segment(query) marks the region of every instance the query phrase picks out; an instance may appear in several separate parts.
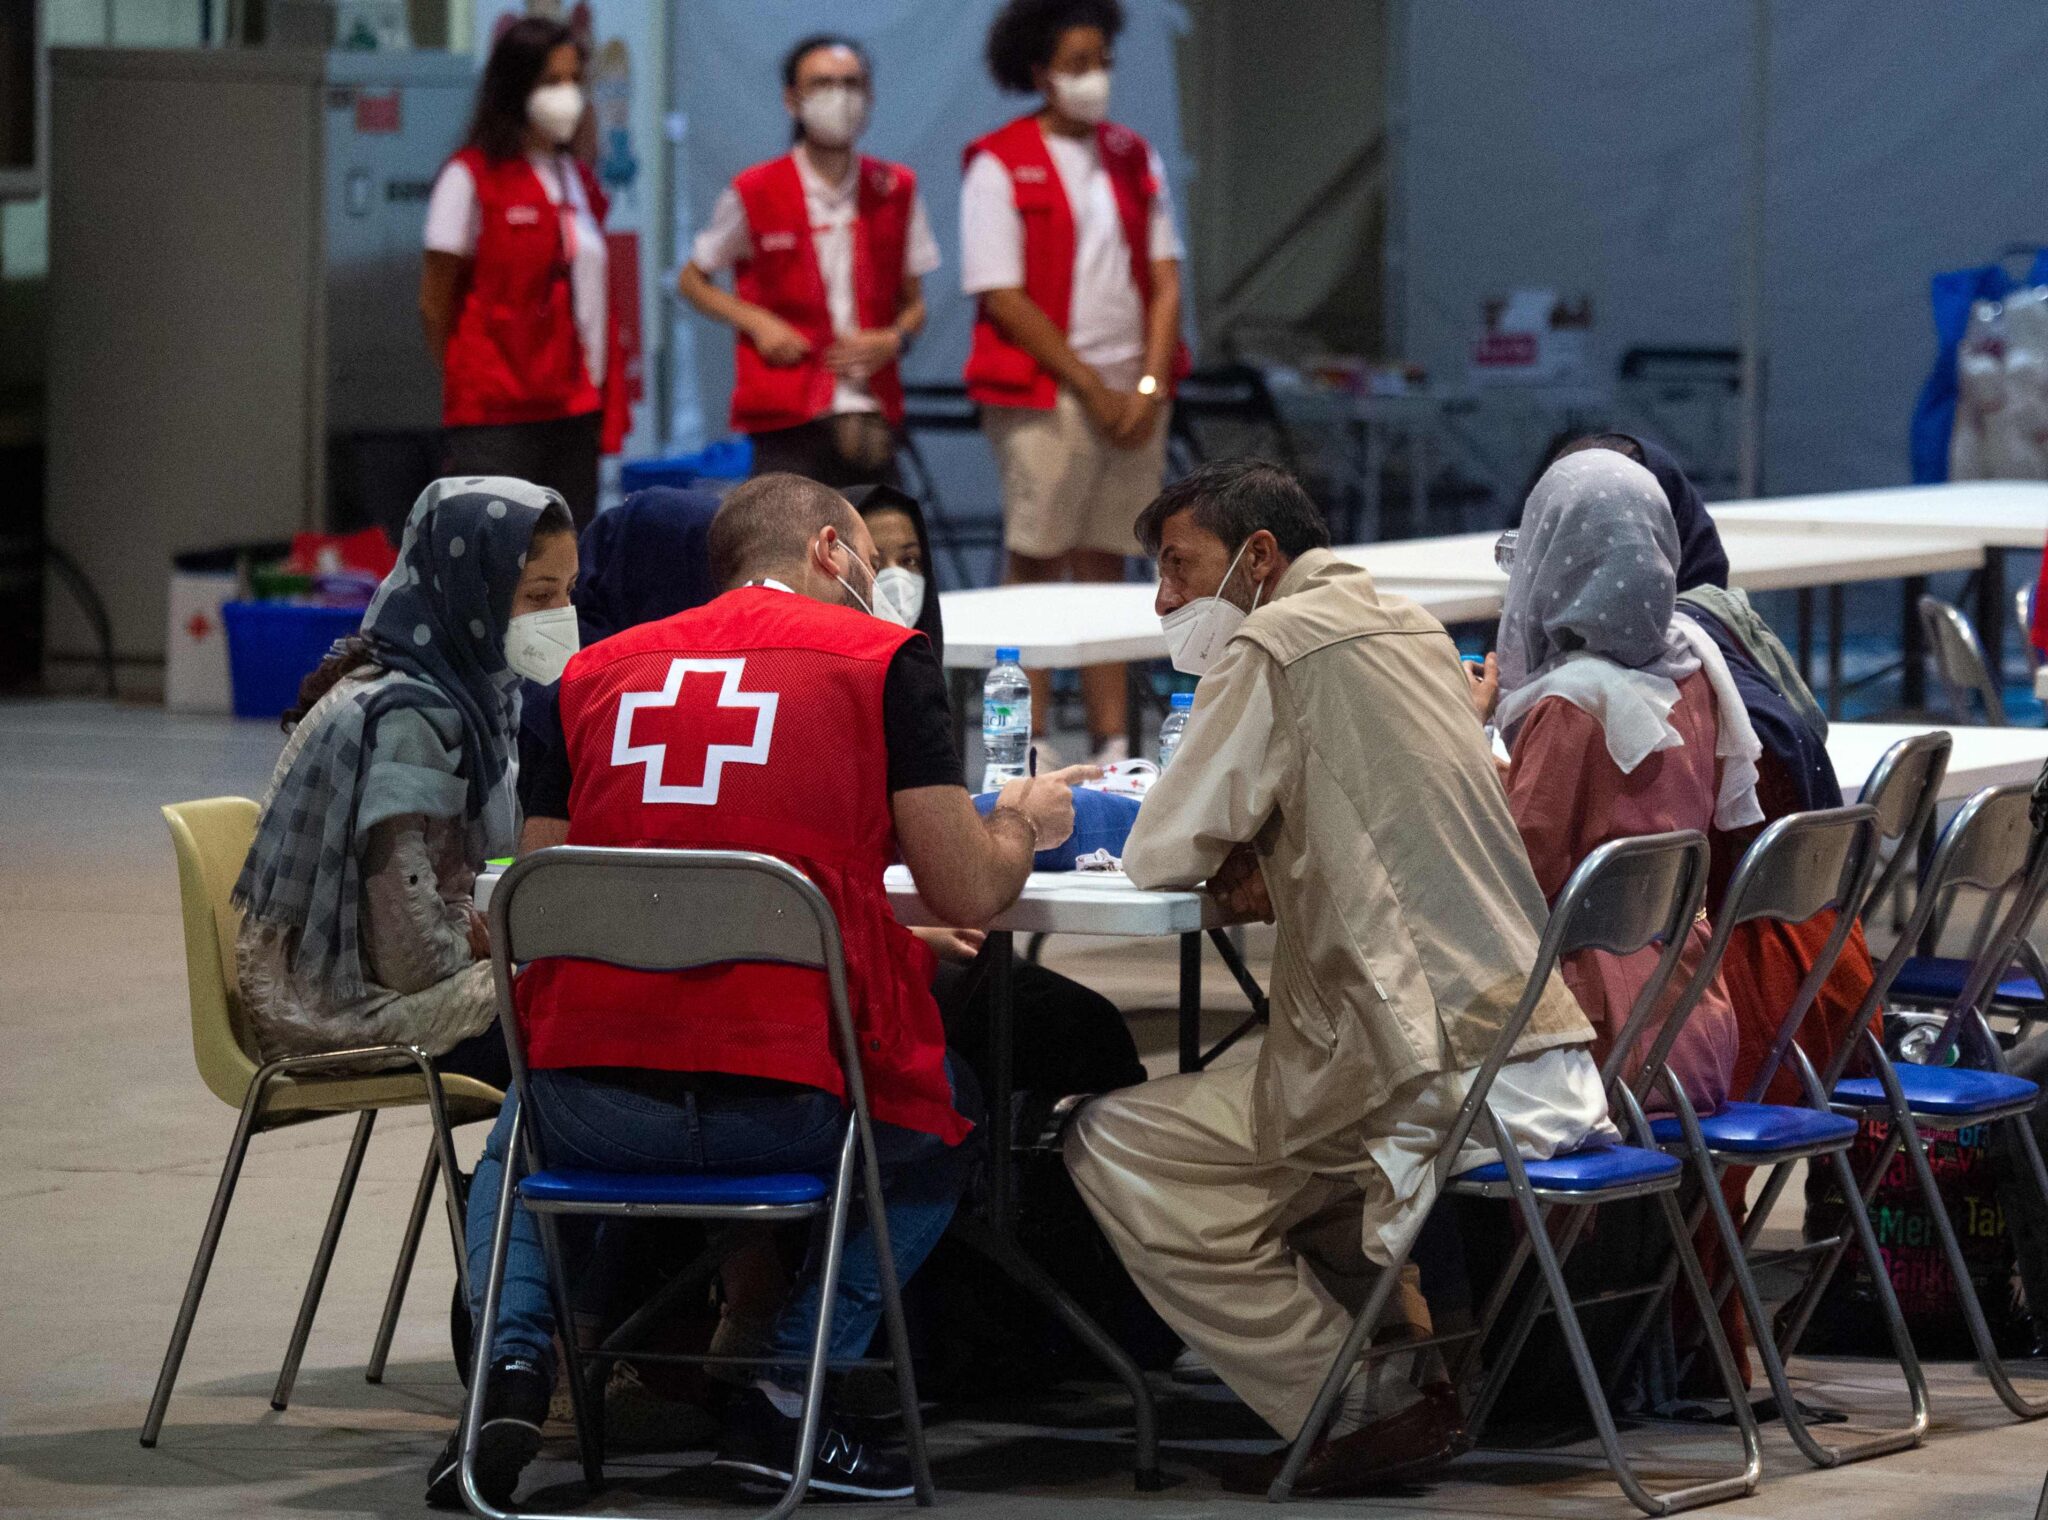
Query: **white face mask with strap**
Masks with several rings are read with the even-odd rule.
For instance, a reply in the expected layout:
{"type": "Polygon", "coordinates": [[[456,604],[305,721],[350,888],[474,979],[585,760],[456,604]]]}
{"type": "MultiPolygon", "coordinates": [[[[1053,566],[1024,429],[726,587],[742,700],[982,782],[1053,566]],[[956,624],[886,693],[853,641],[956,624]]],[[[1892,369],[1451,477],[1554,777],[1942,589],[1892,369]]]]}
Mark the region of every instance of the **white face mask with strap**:
{"type": "Polygon", "coordinates": [[[575,607],[569,606],[520,614],[510,619],[503,649],[508,667],[517,674],[540,685],[551,685],[560,679],[569,660],[580,649],[580,625],[575,607]]]}
{"type": "MultiPolygon", "coordinates": [[[[1191,600],[1161,619],[1171,664],[1180,673],[1201,677],[1211,668],[1249,614],[1223,596],[1249,543],[1249,538],[1234,555],[1216,594],[1191,600]]],[[[1255,589],[1252,611],[1257,609],[1263,586],[1255,589]]]]}

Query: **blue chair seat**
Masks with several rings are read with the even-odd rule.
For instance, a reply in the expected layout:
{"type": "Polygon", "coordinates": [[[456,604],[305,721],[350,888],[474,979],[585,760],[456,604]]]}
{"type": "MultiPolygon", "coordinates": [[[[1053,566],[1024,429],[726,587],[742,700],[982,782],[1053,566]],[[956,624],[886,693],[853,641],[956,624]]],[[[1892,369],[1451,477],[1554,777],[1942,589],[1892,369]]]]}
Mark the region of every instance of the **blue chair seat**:
{"type": "MultiPolygon", "coordinates": [[[[1917,1002],[1949,1003],[1961,994],[1971,965],[1966,958],[1916,956],[1908,959],[1901,968],[1891,987],[1892,997],[1917,1002]]],[[[2041,1004],[2044,1000],[2042,989],[2033,977],[2015,973],[1999,983],[1995,996],[1995,1001],[2028,1004],[2041,1004]]]]}
{"type": "Polygon", "coordinates": [[[771,1206],[786,1207],[819,1203],[829,1194],[830,1179],[805,1172],[757,1175],[625,1173],[570,1169],[548,1169],[528,1175],[518,1184],[521,1197],[531,1204],[567,1206],[587,1205],[698,1206],[721,1207],[771,1206]]]}
{"type": "MultiPolygon", "coordinates": [[[[1901,1063],[1894,1066],[1909,1109],[1913,1114],[1941,1118],[1962,1119],[2014,1109],[2030,1108],[2039,1096],[2039,1088],[2032,1082],[2002,1073],[1957,1067],[1933,1067],[1901,1063]]],[[[1831,1096],[1837,1104],[1854,1107],[1883,1107],[1886,1102],[1883,1086],[1876,1077],[1848,1079],[1838,1084],[1831,1096]]]]}
{"type": "MultiPolygon", "coordinates": [[[[1676,1174],[1681,1166],[1676,1158],[1660,1152],[1619,1145],[1583,1149],[1546,1160],[1525,1161],[1524,1166],[1532,1187],[1539,1191],[1590,1193],[1639,1185],[1676,1174]]],[[[1497,1161],[1454,1176],[1451,1184],[1504,1184],[1509,1178],[1505,1164],[1497,1161]]]]}
{"type": "MultiPolygon", "coordinates": [[[[1700,1121],[1702,1135],[1711,1149],[1718,1152],[1764,1154],[1830,1147],[1853,1141],[1858,1123],[1850,1117],[1798,1107],[1730,1102],[1717,1113],[1700,1121]]],[[[1652,1130],[1658,1142],[1670,1144],[1684,1140],[1682,1129],[1676,1115],[1653,1119],[1652,1130]]]]}

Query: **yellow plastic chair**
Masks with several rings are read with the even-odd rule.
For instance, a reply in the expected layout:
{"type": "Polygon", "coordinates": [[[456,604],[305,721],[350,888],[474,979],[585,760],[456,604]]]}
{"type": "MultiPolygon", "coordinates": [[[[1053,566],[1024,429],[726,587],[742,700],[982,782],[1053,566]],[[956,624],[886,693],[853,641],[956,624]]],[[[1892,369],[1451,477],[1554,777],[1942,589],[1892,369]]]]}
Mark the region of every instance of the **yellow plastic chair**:
{"type": "Polygon", "coordinates": [[[485,1083],[461,1076],[440,1076],[429,1057],[415,1045],[382,1045],[263,1062],[256,1056],[239,996],[234,947],[241,916],[229,899],[255,834],[259,806],[246,798],[224,797],[164,806],[178,865],[194,1053],[200,1074],[212,1092],[240,1114],[140,1439],[143,1447],[155,1446],[250,1140],[259,1132],[355,1113],[356,1124],[271,1405],[286,1408],[376,1116],[384,1109],[426,1104],[432,1116],[432,1135],[367,1372],[372,1383],[380,1380],[438,1174],[445,1180],[444,1193],[459,1277],[467,1289],[463,1207],[451,1127],[495,1117],[504,1095],[485,1083]],[[408,1063],[412,1070],[384,1070],[395,1060],[408,1063]]]}

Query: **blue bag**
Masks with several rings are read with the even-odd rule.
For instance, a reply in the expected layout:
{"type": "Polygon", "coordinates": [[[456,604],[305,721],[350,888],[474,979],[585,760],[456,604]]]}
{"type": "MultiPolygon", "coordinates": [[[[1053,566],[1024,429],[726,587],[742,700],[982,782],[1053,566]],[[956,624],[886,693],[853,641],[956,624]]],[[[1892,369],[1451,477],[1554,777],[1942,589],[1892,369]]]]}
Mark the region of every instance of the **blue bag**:
{"type": "MultiPolygon", "coordinates": [[[[1139,811],[1139,799],[1076,786],[1073,792],[1075,823],[1072,835],[1061,845],[1037,852],[1034,858],[1034,870],[1054,872],[1073,872],[1078,858],[1100,849],[1120,858],[1139,811]]],[[[985,816],[994,808],[998,793],[981,793],[973,799],[977,810],[985,816]]]]}
{"type": "MultiPolygon", "coordinates": [[[[2017,285],[2003,264],[1995,263],[1936,274],[1931,281],[1930,296],[1938,347],[1937,359],[1917,399],[1910,430],[1911,475],[1915,484],[1943,483],[1948,480],[1950,445],[1958,394],[1956,371],[1958,345],[1966,329],[1972,304],[1980,300],[2003,300],[2017,285]]],[[[2024,285],[2048,284],[2048,249],[2037,250],[2024,285]]]]}

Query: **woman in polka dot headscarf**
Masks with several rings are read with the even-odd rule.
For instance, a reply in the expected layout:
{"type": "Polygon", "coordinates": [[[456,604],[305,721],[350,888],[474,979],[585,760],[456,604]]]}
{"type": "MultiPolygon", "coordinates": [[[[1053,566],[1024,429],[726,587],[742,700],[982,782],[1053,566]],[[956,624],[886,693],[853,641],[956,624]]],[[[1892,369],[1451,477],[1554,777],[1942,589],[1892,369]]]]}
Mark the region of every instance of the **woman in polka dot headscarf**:
{"type": "Polygon", "coordinates": [[[486,929],[470,898],[476,873],[488,857],[511,852],[517,833],[513,784],[521,682],[506,660],[507,633],[514,616],[568,606],[578,561],[572,520],[559,494],[516,479],[476,477],[439,480],[422,493],[408,520],[396,565],[374,597],[358,634],[340,642],[304,684],[234,898],[246,914],[237,942],[237,973],[248,1023],[263,1058],[379,1043],[416,1043],[451,1069],[501,1078],[505,1059],[495,1031],[486,929]]]}

